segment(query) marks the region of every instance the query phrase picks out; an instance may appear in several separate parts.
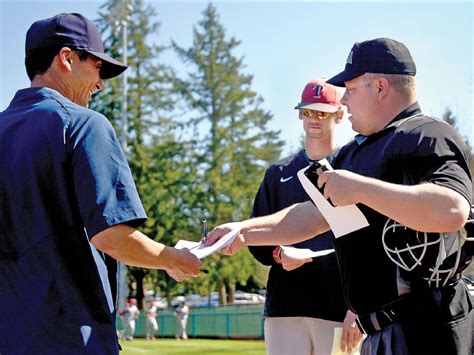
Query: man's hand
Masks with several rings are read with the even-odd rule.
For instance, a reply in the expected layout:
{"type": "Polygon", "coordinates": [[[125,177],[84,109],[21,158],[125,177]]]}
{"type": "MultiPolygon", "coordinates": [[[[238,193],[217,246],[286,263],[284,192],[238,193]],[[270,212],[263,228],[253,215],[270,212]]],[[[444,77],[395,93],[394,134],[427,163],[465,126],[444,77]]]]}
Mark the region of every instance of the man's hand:
{"type": "Polygon", "coordinates": [[[359,329],[355,321],[356,317],[354,313],[349,310],[347,310],[346,316],[343,323],[343,329],[341,339],[340,348],[342,352],[346,352],[351,353],[358,345],[362,338],[362,334],[359,329]]]}
{"type": "Polygon", "coordinates": [[[318,185],[320,188],[324,188],[324,196],[327,200],[329,197],[335,206],[342,206],[354,204],[360,202],[357,193],[360,191],[359,186],[361,186],[367,178],[363,176],[344,170],[333,170],[331,171],[326,171],[322,173],[318,180],[318,185]]]}
{"type": "MultiPolygon", "coordinates": [[[[207,247],[213,244],[221,238],[228,233],[233,230],[240,230],[241,228],[239,222],[232,222],[230,223],[224,224],[216,227],[208,234],[206,239],[204,243],[207,247]]],[[[243,235],[239,233],[232,243],[220,250],[221,253],[225,255],[233,255],[235,254],[246,245],[243,235]]]]}
{"type": "Polygon", "coordinates": [[[179,282],[190,279],[190,278],[199,276],[200,268],[202,263],[196,256],[191,253],[186,249],[177,249],[169,247],[165,248],[167,256],[168,266],[164,267],[169,276],[179,282]]]}
{"type": "Polygon", "coordinates": [[[297,258],[287,255],[283,249],[282,249],[280,254],[280,258],[282,262],[282,266],[284,270],[289,271],[291,271],[296,269],[300,267],[306,263],[312,262],[314,260],[311,258],[306,258],[300,259],[302,258],[297,258]]]}

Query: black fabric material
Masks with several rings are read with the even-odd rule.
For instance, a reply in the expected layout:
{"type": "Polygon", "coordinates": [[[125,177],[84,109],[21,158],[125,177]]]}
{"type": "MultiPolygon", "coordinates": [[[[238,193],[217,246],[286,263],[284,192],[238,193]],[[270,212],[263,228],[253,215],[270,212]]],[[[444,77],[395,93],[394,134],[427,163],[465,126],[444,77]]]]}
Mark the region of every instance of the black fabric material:
{"type": "Polygon", "coordinates": [[[361,355],[385,354],[409,354],[452,355],[470,355],[474,353],[472,338],[473,330],[472,301],[464,281],[460,280],[456,285],[436,290],[426,288],[417,292],[408,298],[398,310],[398,321],[385,327],[381,330],[370,334],[363,343],[361,355]]]}
{"type": "Polygon", "coordinates": [[[363,341],[361,348],[361,355],[409,355],[409,353],[401,325],[398,323],[394,323],[394,324],[387,326],[384,330],[371,335],[363,341]]]}
{"type": "MultiPolygon", "coordinates": [[[[461,136],[450,126],[444,122],[422,115],[417,102],[397,116],[386,128],[370,136],[360,145],[354,141],[343,147],[332,164],[335,169],[345,169],[362,175],[397,184],[418,184],[422,182],[429,182],[452,189],[471,201],[471,178],[467,163],[467,149],[461,136]]],[[[343,286],[351,309],[357,314],[365,314],[374,311],[398,298],[399,294],[398,285],[399,275],[408,282],[416,280],[416,274],[398,270],[396,264],[391,261],[386,254],[382,244],[382,230],[388,218],[361,203],[357,205],[367,218],[370,225],[341,238],[335,239],[336,251],[340,265],[343,286]]]]}
{"type": "Polygon", "coordinates": [[[411,295],[409,294],[401,297],[397,300],[389,304],[384,306],[380,309],[370,314],[358,315],[357,323],[361,331],[367,334],[372,334],[402,319],[409,309],[411,307],[410,302],[412,302],[411,295]],[[375,325],[372,316],[377,322],[375,325]]]}
{"type": "MultiPolygon", "coordinates": [[[[455,287],[447,287],[433,294],[419,273],[401,270],[388,258],[381,241],[382,231],[387,218],[363,204],[357,205],[369,221],[369,226],[341,238],[334,240],[342,277],[342,282],[349,306],[356,314],[367,315],[398,299],[400,281],[409,286],[416,301],[400,321],[405,341],[410,354],[471,354],[472,334],[472,302],[463,282],[458,283],[455,287]]],[[[467,163],[467,149],[461,136],[447,123],[423,115],[417,102],[402,112],[382,130],[369,136],[359,144],[354,141],[343,147],[333,163],[334,169],[345,169],[362,175],[397,184],[412,185],[428,182],[449,188],[459,193],[471,202],[471,178],[467,163]]],[[[371,348],[363,354],[380,354],[403,353],[381,342],[379,347],[374,346],[375,338],[382,339],[377,331],[366,339],[372,346],[365,345],[364,349],[371,348]]],[[[398,329],[390,337],[396,346],[402,346],[398,329]]],[[[424,263],[432,261],[424,259],[424,263]]]]}
{"type": "MultiPolygon", "coordinates": [[[[265,265],[271,265],[267,286],[267,290],[265,306],[265,316],[272,317],[293,317],[300,316],[317,318],[335,321],[343,321],[347,309],[342,291],[336,257],[334,253],[316,259],[293,271],[286,271],[273,260],[272,252],[275,246],[249,247],[250,251],[256,259],[265,265]]],[[[307,201],[309,197],[304,190],[296,174],[301,169],[309,164],[305,152],[301,151],[297,154],[288,157],[272,165],[267,171],[255,199],[252,216],[254,217],[266,215],[276,212],[295,203],[307,201]]],[[[331,232],[297,244],[294,246],[316,250],[333,249],[332,240],[333,236],[331,232]]],[[[331,162],[334,154],[327,159],[331,162]]]]}

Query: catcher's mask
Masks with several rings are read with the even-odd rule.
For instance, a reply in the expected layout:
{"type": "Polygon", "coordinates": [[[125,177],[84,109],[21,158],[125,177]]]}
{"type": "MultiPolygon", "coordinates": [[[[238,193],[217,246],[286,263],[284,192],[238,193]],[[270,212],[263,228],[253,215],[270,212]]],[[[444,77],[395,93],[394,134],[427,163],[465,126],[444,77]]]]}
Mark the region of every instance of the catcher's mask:
{"type": "Polygon", "coordinates": [[[430,287],[443,287],[449,284],[453,277],[469,266],[473,254],[474,240],[474,219],[470,219],[462,229],[456,232],[446,233],[427,233],[413,230],[406,227],[393,220],[388,219],[384,227],[382,234],[382,241],[384,249],[389,258],[398,266],[404,270],[408,271],[420,276],[427,281],[430,287]]]}

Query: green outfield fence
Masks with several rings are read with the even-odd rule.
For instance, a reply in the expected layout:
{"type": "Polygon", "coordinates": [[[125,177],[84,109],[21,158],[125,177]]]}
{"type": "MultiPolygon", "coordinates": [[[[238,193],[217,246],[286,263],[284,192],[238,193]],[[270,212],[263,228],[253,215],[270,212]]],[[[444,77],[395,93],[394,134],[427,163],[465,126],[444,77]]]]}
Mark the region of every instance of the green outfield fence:
{"type": "MultiPolygon", "coordinates": [[[[230,305],[225,306],[206,308],[190,308],[190,313],[187,325],[187,331],[188,337],[219,338],[234,338],[263,339],[263,305],[230,305]]],[[[173,308],[159,310],[157,319],[159,328],[157,336],[161,337],[174,337],[178,329],[177,321],[173,313],[173,308]]],[[[144,337],[146,333],[146,321],[144,313],[140,315],[136,322],[136,328],[135,337],[144,337]]],[[[117,316],[117,330],[123,330],[120,318],[117,316]]]]}

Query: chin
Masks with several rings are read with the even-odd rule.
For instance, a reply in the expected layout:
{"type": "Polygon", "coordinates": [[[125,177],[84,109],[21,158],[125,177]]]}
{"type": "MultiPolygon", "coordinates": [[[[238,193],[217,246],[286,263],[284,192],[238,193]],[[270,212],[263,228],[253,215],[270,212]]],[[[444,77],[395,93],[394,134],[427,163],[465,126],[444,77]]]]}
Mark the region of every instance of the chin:
{"type": "Polygon", "coordinates": [[[359,128],[357,122],[356,122],[352,119],[350,119],[351,125],[352,130],[359,133],[362,133],[360,132],[359,132],[360,126],[359,128]]]}
{"type": "Polygon", "coordinates": [[[357,124],[355,124],[352,120],[351,122],[351,126],[352,130],[358,132],[357,128],[357,124]]]}

